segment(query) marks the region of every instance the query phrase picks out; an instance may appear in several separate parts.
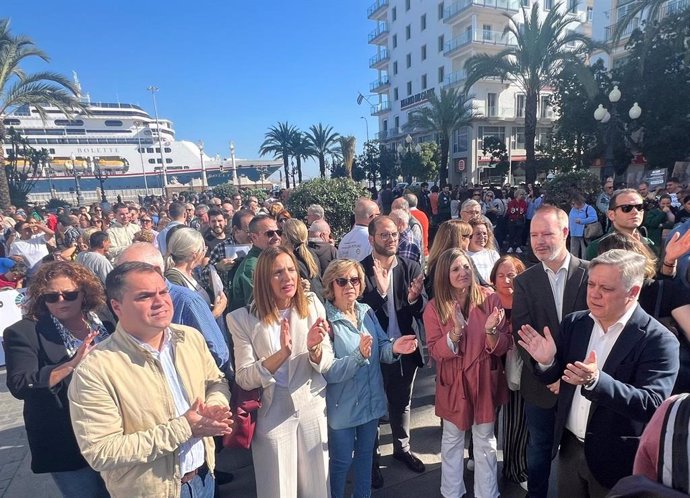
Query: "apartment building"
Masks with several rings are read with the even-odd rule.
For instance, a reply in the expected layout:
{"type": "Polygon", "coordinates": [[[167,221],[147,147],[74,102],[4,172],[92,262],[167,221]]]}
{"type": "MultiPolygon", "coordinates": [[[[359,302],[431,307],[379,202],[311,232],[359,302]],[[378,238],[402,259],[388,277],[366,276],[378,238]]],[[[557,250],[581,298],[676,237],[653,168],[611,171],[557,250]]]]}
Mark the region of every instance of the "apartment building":
{"type": "MultiPolygon", "coordinates": [[[[439,92],[441,88],[463,88],[466,78],[464,63],[470,56],[481,53],[495,53],[516,42],[503,33],[508,21],[506,13],[519,22],[523,19],[522,8],[531,9],[533,3],[539,2],[544,12],[557,6],[557,0],[377,0],[368,8],[367,17],[376,24],[367,39],[376,51],[369,61],[369,67],[377,72],[369,89],[374,99],[371,112],[379,121],[378,139],[393,150],[404,141],[409,132],[415,142],[433,140],[433,135],[410,132],[405,128],[410,113],[426,104],[430,92],[439,92]]],[[[454,131],[450,144],[449,181],[453,184],[468,182],[476,183],[492,175],[488,168],[490,158],[482,154],[484,137],[496,136],[504,140],[513,165],[525,161],[524,111],[525,95],[516,84],[487,78],[475,84],[471,90],[474,108],[478,115],[470,127],[454,131]]],[[[573,20],[572,30],[591,35],[592,0],[568,0],[562,7],[573,20]]],[[[550,92],[547,88],[539,98],[537,141],[544,140],[552,127],[555,116],[548,103],[550,92]]]]}

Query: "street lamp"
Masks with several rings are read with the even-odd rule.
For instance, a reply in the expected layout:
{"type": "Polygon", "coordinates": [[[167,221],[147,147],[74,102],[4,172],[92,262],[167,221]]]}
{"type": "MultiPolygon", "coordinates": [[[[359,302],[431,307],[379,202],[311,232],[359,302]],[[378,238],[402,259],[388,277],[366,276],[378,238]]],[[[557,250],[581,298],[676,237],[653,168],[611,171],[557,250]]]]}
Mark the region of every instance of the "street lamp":
{"type": "Polygon", "coordinates": [[[266,165],[261,165],[256,168],[260,175],[261,184],[261,188],[263,188],[265,181],[265,177],[267,170],[268,169],[266,165]]]}
{"type": "Polygon", "coordinates": [[[48,180],[51,200],[52,199],[56,198],[56,194],[52,180],[52,170],[51,166],[52,156],[48,154],[44,156],[43,161],[41,168],[41,172],[42,176],[45,176],[48,180]]]}
{"type": "Polygon", "coordinates": [[[108,170],[102,169],[100,165],[100,157],[94,157],[93,159],[89,157],[89,163],[92,169],[95,178],[99,181],[101,193],[101,199],[102,203],[108,203],[106,196],[104,188],[104,182],[108,179],[109,175],[108,170]]]}
{"type": "MultiPolygon", "coordinates": [[[[596,121],[608,125],[604,137],[606,144],[604,171],[602,177],[605,178],[615,176],[614,159],[614,143],[619,132],[622,132],[624,140],[627,127],[618,112],[617,105],[623,95],[616,84],[609,94],[608,98],[611,104],[611,112],[600,103],[594,113],[594,117],[596,121]]],[[[641,116],[642,110],[636,101],[628,111],[628,115],[631,120],[636,120],[641,116]]]]}
{"type": "Polygon", "coordinates": [[[70,168],[73,176],[75,180],[75,187],[77,199],[78,206],[84,205],[84,198],[81,190],[80,183],[80,179],[81,173],[77,171],[76,164],[76,157],[73,152],[70,156],[70,168]]]}
{"type": "Polygon", "coordinates": [[[138,149],[145,187],[146,196],[150,195],[149,194],[149,190],[147,180],[147,175],[143,159],[143,149],[141,143],[141,134],[140,127],[144,124],[140,121],[134,121],[134,125],[137,131],[136,131],[138,143],[138,149]]]}
{"type": "Polygon", "coordinates": [[[204,145],[203,141],[199,140],[196,145],[199,147],[201,167],[202,173],[202,189],[204,192],[208,188],[208,184],[205,165],[203,151],[204,145]]]}
{"type": "Polygon", "coordinates": [[[159,91],[159,88],[155,86],[150,86],[146,89],[151,92],[153,101],[155,118],[156,126],[158,137],[159,150],[162,166],[163,177],[164,191],[166,198],[168,197],[168,187],[167,166],[163,152],[163,143],[158,114],[157,107],[157,103],[155,94],[159,91]]]}
{"type": "Polygon", "coordinates": [[[231,140],[230,143],[231,162],[232,176],[232,182],[234,187],[238,187],[240,186],[238,178],[235,157],[235,148],[234,144],[231,140]]]}
{"type": "MultiPolygon", "coordinates": [[[[398,162],[402,173],[402,162],[404,157],[410,159],[413,151],[418,155],[421,153],[422,149],[419,143],[412,147],[413,139],[409,133],[404,139],[405,145],[399,143],[396,149],[398,157],[398,162]]],[[[408,169],[408,173],[407,178],[403,175],[408,182],[411,182],[411,173],[408,169]]]]}
{"type": "Polygon", "coordinates": [[[359,117],[364,120],[366,127],[366,137],[368,143],[369,141],[369,134],[368,121],[366,117],[364,116],[359,117]]]}

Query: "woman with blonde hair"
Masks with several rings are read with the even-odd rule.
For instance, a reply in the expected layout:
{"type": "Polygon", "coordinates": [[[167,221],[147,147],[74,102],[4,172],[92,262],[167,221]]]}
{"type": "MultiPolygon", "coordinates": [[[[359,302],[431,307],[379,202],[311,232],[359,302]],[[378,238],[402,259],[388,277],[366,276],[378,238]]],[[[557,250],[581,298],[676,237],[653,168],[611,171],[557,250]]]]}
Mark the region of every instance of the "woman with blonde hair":
{"type": "Polygon", "coordinates": [[[428,303],[423,316],[429,352],[437,365],[435,411],[443,420],[443,431],[441,451],[441,492],[443,496],[463,496],[466,492],[463,476],[463,462],[465,431],[472,429],[475,462],[474,497],[495,498],[499,496],[497,481],[497,446],[494,429],[497,407],[506,403],[508,396],[506,381],[500,358],[514,343],[500,298],[489,289],[481,286],[468,256],[462,249],[454,248],[446,250],[440,257],[436,266],[434,282],[434,298],[428,303]]]}
{"type": "Polygon", "coordinates": [[[318,257],[311,248],[308,247],[308,231],[306,226],[302,221],[295,219],[287,219],[283,225],[283,236],[282,238],[283,246],[292,251],[297,259],[299,268],[300,278],[309,282],[308,290],[314,292],[321,301],[323,294],[323,285],[320,277],[321,273],[321,269],[318,257]]]}
{"type": "Polygon", "coordinates": [[[425,289],[429,298],[433,297],[433,280],[436,262],[441,254],[450,248],[460,248],[467,251],[472,233],[472,227],[467,223],[459,219],[453,219],[444,222],[439,226],[427,259],[427,274],[425,280],[425,289]]]}
{"type": "Polygon", "coordinates": [[[167,254],[165,278],[174,284],[186,287],[198,293],[210,307],[215,318],[221,317],[227,305],[227,298],[223,292],[216,298],[212,298],[213,294],[211,289],[206,289],[198,282],[193,273],[195,269],[201,265],[206,253],[206,244],[200,232],[191,228],[183,227],[173,233],[170,238],[167,245],[167,254]]]}
{"type": "Polygon", "coordinates": [[[299,281],[298,265],[294,254],[284,247],[270,247],[263,250],[258,259],[254,275],[253,303],[232,312],[227,316],[228,327],[232,334],[235,354],[236,382],[244,390],[262,388],[262,405],[258,411],[252,448],[258,498],[282,497],[287,498],[329,496],[326,408],[326,382],[323,375],[333,364],[333,355],[324,308],[313,293],[305,293],[299,281]]]}

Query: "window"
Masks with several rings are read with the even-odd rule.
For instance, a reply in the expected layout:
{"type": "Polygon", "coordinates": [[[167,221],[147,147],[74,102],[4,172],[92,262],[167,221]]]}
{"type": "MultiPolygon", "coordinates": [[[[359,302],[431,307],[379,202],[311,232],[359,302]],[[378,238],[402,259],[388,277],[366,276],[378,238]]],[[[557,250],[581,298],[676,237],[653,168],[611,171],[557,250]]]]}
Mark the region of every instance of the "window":
{"type": "Polygon", "coordinates": [[[421,59],[422,61],[426,60],[427,56],[427,46],[425,45],[424,44],[421,48],[421,59]]]}
{"type": "Polygon", "coordinates": [[[426,14],[421,15],[420,24],[421,31],[423,31],[426,29],[427,25],[427,21],[426,14]]]}
{"type": "Polygon", "coordinates": [[[398,71],[398,63],[399,62],[395,61],[393,63],[393,74],[396,75],[397,75],[398,71]]]}
{"type": "Polygon", "coordinates": [[[516,117],[521,118],[525,117],[525,98],[526,98],[524,94],[517,94],[516,97],[516,117]]]}
{"type": "Polygon", "coordinates": [[[383,130],[386,131],[388,130],[388,120],[386,119],[384,120],[383,121],[383,130]]]}
{"type": "Polygon", "coordinates": [[[486,110],[486,116],[493,117],[497,115],[497,93],[487,93],[486,110]]]}
{"type": "Polygon", "coordinates": [[[586,14],[587,12],[587,20],[588,22],[592,22],[593,14],[593,8],[591,7],[587,7],[586,14]]]}
{"type": "Polygon", "coordinates": [[[525,149],[525,127],[517,127],[513,129],[511,140],[511,149],[525,149]]]}
{"type": "Polygon", "coordinates": [[[454,130],[452,138],[452,151],[454,154],[457,153],[466,152],[468,149],[468,127],[463,127],[458,130],[454,130]]]}
{"type": "Polygon", "coordinates": [[[525,7],[529,7],[530,4],[530,0],[522,0],[522,6],[525,7]]]}
{"type": "Polygon", "coordinates": [[[443,83],[443,82],[445,78],[445,70],[444,66],[440,66],[437,73],[438,75],[438,84],[443,83]]]}
{"type": "Polygon", "coordinates": [[[482,28],[482,36],[483,40],[487,41],[491,41],[492,39],[492,26],[487,24],[484,24],[482,28]]]}
{"type": "Polygon", "coordinates": [[[535,145],[547,145],[550,141],[552,132],[552,128],[537,128],[535,136],[535,145]]]}
{"type": "Polygon", "coordinates": [[[165,153],[170,153],[172,152],[171,148],[167,147],[165,147],[164,150],[165,153]]]}
{"type": "Polygon", "coordinates": [[[391,13],[392,17],[392,21],[396,21],[397,19],[397,7],[393,7],[391,13]]]}
{"type": "Polygon", "coordinates": [[[411,6],[411,0],[405,0],[405,10],[408,11],[410,10],[411,6]]]}
{"type": "Polygon", "coordinates": [[[544,10],[551,10],[553,7],[553,0],[543,0],[544,10]]]}
{"type": "Polygon", "coordinates": [[[58,119],[60,120],[55,120],[54,123],[57,126],[83,126],[84,122],[81,120],[74,120],[58,119]]]}
{"type": "Polygon", "coordinates": [[[55,154],[55,149],[53,148],[49,148],[49,154],[55,154]]]}
{"type": "Polygon", "coordinates": [[[421,90],[426,90],[427,88],[427,75],[425,74],[424,73],[421,77],[421,90]]]}
{"type": "Polygon", "coordinates": [[[438,20],[442,20],[444,17],[444,2],[440,2],[437,7],[438,16],[438,20]]]}
{"type": "Polygon", "coordinates": [[[154,151],[154,149],[152,148],[147,148],[146,151],[148,153],[153,153],[154,151]]]}
{"type": "Polygon", "coordinates": [[[540,118],[551,118],[553,114],[552,110],[550,106],[550,95],[542,95],[540,98],[540,118]]]}
{"type": "Polygon", "coordinates": [[[395,48],[397,47],[397,34],[394,34],[392,38],[392,47],[395,48]]]}
{"type": "Polygon", "coordinates": [[[568,0],[568,11],[572,13],[575,13],[577,10],[578,0],[568,0]]]}
{"type": "Polygon", "coordinates": [[[407,83],[407,95],[408,97],[412,95],[412,83],[413,82],[409,81],[407,83]]]}
{"type": "Polygon", "coordinates": [[[4,119],[3,122],[3,124],[8,126],[19,125],[21,124],[20,120],[16,119],[4,119]]]}
{"type": "Polygon", "coordinates": [[[123,126],[123,122],[119,120],[106,120],[105,122],[105,126],[116,127],[116,126],[119,127],[123,126]]]}
{"type": "Polygon", "coordinates": [[[173,161],[172,159],[168,158],[166,158],[166,163],[172,163],[173,161]]]}
{"type": "Polygon", "coordinates": [[[394,121],[395,127],[396,129],[399,128],[399,116],[395,116],[394,121]]]}
{"type": "Polygon", "coordinates": [[[406,56],[406,67],[409,68],[411,67],[412,60],[411,58],[411,54],[408,53],[406,56]]]}
{"type": "Polygon", "coordinates": [[[505,128],[496,126],[479,126],[477,134],[477,150],[481,151],[483,148],[483,138],[491,136],[496,137],[505,143],[505,128]]]}
{"type": "Polygon", "coordinates": [[[444,51],[445,41],[444,35],[440,35],[438,38],[438,45],[437,49],[438,52],[442,52],[444,51]]]}
{"type": "Polygon", "coordinates": [[[394,99],[394,101],[397,101],[399,98],[399,92],[397,87],[395,87],[393,91],[394,99]]]}
{"type": "Polygon", "coordinates": [[[149,159],[148,161],[150,164],[154,164],[156,163],[155,159],[151,158],[153,159],[149,159]]]}
{"type": "Polygon", "coordinates": [[[411,37],[411,25],[407,25],[405,29],[405,34],[406,40],[409,40],[411,37]]]}

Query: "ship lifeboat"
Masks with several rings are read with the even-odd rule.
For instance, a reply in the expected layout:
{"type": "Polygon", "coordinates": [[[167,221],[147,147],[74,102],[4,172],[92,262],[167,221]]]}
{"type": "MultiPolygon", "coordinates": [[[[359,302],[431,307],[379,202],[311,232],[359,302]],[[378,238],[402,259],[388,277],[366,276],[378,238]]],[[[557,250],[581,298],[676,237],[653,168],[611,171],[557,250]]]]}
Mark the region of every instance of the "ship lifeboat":
{"type": "Polygon", "coordinates": [[[58,172],[66,172],[71,171],[73,167],[75,170],[84,172],[88,171],[89,164],[87,158],[78,157],[73,160],[69,157],[53,157],[50,162],[50,166],[53,171],[58,172]]]}
{"type": "Polygon", "coordinates": [[[105,157],[100,157],[95,160],[95,164],[102,170],[109,171],[126,172],[129,167],[129,163],[126,158],[121,157],[117,156],[109,156],[105,157]]]}

